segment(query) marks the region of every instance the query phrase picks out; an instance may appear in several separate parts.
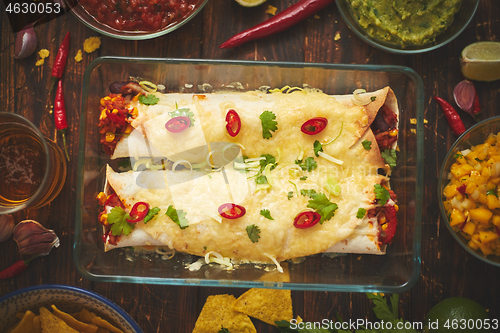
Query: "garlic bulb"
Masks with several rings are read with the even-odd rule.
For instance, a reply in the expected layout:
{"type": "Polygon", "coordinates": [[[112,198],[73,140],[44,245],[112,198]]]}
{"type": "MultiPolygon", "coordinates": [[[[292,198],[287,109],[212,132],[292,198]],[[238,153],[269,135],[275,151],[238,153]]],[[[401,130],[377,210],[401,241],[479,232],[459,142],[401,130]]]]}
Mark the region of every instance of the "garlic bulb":
{"type": "Polygon", "coordinates": [[[48,230],[39,223],[32,220],[26,220],[18,223],[14,229],[14,239],[18,245],[20,254],[23,255],[33,256],[48,255],[52,248],[60,245],[59,239],[53,230],[48,230]]]}

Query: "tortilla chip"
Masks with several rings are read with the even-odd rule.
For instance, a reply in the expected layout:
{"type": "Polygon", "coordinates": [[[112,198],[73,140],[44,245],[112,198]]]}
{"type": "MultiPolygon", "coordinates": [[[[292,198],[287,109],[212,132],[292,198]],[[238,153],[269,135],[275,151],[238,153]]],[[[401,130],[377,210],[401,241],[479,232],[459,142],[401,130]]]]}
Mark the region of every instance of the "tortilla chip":
{"type": "Polygon", "coordinates": [[[43,332],[58,333],[80,333],[68,325],[61,319],[53,314],[47,309],[45,307],[41,307],[40,312],[41,324],[43,332]]]}
{"type": "Polygon", "coordinates": [[[78,319],[82,322],[87,323],[91,323],[92,318],[96,315],[84,308],[79,312],[78,319]]]}
{"type": "Polygon", "coordinates": [[[252,288],[240,296],[233,304],[233,309],[272,325],[276,326],[275,321],[279,321],[283,320],[290,321],[293,317],[291,294],[291,290],[267,289],[252,288]]]}
{"type": "Polygon", "coordinates": [[[91,324],[92,323],[98,326],[106,329],[110,331],[111,332],[118,333],[122,333],[124,332],[111,324],[107,321],[98,316],[94,315],[91,320],[91,324]]]}
{"type": "Polygon", "coordinates": [[[66,322],[69,326],[80,332],[85,333],[96,333],[97,331],[97,326],[95,325],[82,322],[76,319],[72,316],[71,315],[60,310],[54,305],[51,305],[54,315],[55,315],[66,322]]]}
{"type": "Polygon", "coordinates": [[[99,327],[97,331],[97,333],[110,333],[110,331],[104,328],[100,327],[99,327]]]}
{"type": "Polygon", "coordinates": [[[35,331],[35,333],[43,333],[41,323],[41,319],[39,315],[33,319],[33,324],[35,331]]]}
{"type": "Polygon", "coordinates": [[[9,331],[9,333],[35,333],[35,329],[33,324],[33,320],[36,316],[34,313],[29,310],[25,312],[25,313],[22,317],[20,322],[9,331]]]}
{"type": "Polygon", "coordinates": [[[232,305],[236,299],[233,295],[224,294],[222,295],[214,295],[208,297],[196,322],[193,333],[217,333],[224,327],[232,333],[255,333],[257,332],[253,324],[248,316],[233,310],[232,305]]]}

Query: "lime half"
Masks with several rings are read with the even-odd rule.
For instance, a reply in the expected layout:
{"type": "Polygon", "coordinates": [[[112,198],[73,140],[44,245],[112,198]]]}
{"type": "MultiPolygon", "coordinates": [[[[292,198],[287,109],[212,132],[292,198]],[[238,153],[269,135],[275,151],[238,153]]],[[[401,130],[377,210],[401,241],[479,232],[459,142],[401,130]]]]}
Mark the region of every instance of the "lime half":
{"type": "Polygon", "coordinates": [[[262,4],[267,1],[265,0],[235,0],[236,2],[245,7],[254,7],[262,4]]]}
{"type": "Polygon", "coordinates": [[[461,66],[461,71],[465,78],[478,81],[492,81],[500,79],[500,42],[486,41],[473,43],[464,48],[461,54],[460,62],[461,66]]]}

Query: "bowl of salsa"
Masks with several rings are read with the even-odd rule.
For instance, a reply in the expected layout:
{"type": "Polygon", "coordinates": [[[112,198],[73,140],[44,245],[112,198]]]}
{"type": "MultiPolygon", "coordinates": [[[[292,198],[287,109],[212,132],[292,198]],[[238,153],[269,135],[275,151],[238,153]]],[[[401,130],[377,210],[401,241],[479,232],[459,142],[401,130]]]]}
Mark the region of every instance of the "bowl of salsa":
{"type": "Polygon", "coordinates": [[[115,38],[133,40],[151,39],[168,33],[177,29],[186,23],[196,15],[204,6],[208,0],[65,0],[74,15],[87,26],[100,33],[115,38]]]}

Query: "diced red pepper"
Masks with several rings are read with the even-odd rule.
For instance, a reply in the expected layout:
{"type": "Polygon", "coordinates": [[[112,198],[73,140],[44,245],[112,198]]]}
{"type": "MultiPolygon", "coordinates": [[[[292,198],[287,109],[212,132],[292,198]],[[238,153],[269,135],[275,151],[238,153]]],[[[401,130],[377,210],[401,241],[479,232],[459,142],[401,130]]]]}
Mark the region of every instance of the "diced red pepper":
{"type": "Polygon", "coordinates": [[[311,135],[317,134],[324,130],[328,123],[328,119],[321,117],[316,117],[306,121],[301,127],[301,131],[306,134],[311,135]]]}
{"type": "Polygon", "coordinates": [[[246,210],[243,206],[231,203],[225,203],[218,208],[218,211],[221,216],[228,219],[235,219],[241,217],[246,214],[246,210]]]}
{"type": "Polygon", "coordinates": [[[118,206],[122,208],[125,208],[123,204],[116,193],[112,193],[108,198],[105,203],[105,206],[115,207],[118,206]]]}
{"type": "Polygon", "coordinates": [[[188,117],[180,116],[179,117],[175,117],[171,119],[165,124],[165,128],[170,132],[174,133],[178,133],[183,131],[189,127],[191,123],[190,119],[188,117]]]}
{"type": "Polygon", "coordinates": [[[466,185],[467,184],[462,184],[461,186],[457,187],[457,190],[460,194],[465,195],[466,185]]]}
{"type": "Polygon", "coordinates": [[[239,132],[241,128],[241,122],[240,118],[238,114],[235,110],[231,109],[226,115],[226,128],[228,132],[228,133],[231,137],[235,137],[239,132]]]}
{"type": "Polygon", "coordinates": [[[131,210],[129,214],[132,218],[133,219],[128,219],[126,220],[130,223],[136,223],[144,219],[145,218],[149,211],[149,206],[147,203],[143,202],[138,202],[136,203],[135,203],[131,210]]]}
{"type": "Polygon", "coordinates": [[[397,220],[395,207],[392,205],[387,205],[383,207],[383,212],[385,215],[387,228],[386,226],[385,230],[380,229],[379,234],[379,239],[380,243],[385,244],[387,244],[391,242],[395,234],[397,226],[397,220]]]}
{"type": "Polygon", "coordinates": [[[293,225],[297,228],[302,229],[310,228],[319,222],[321,218],[321,216],[319,213],[311,211],[306,211],[299,214],[295,217],[293,225]]]}

